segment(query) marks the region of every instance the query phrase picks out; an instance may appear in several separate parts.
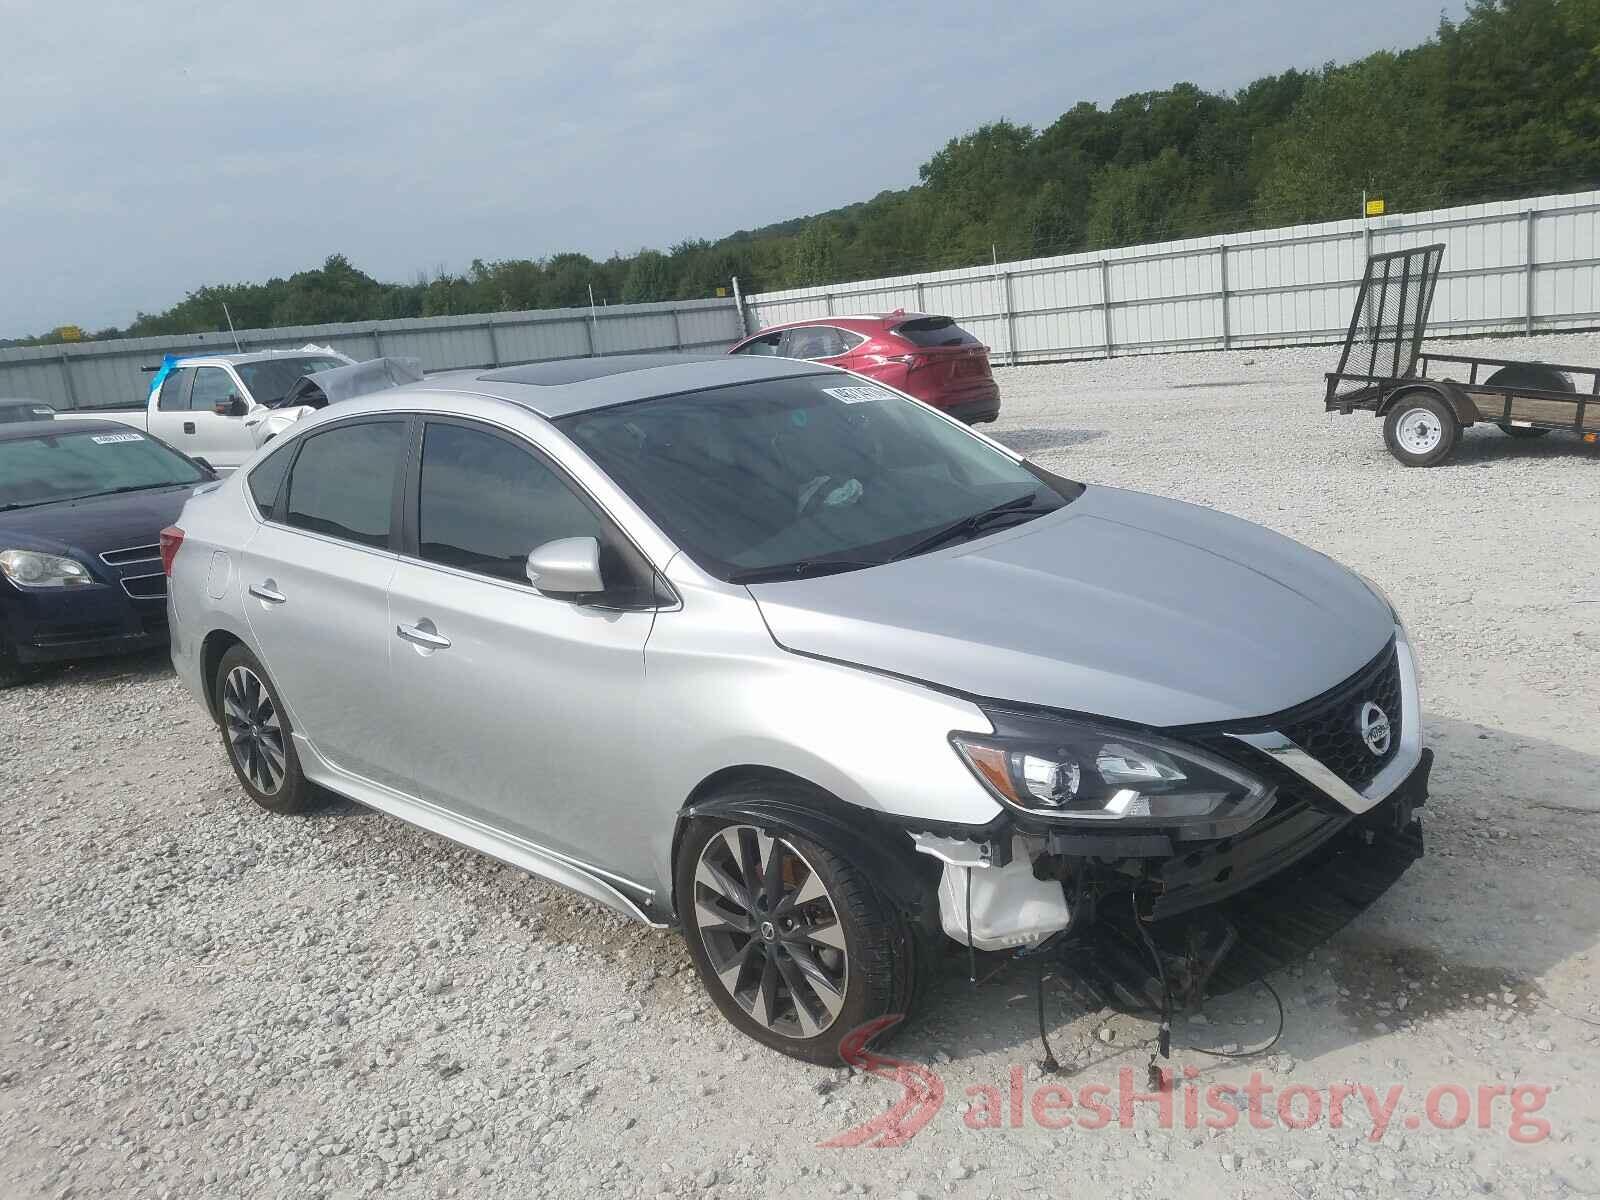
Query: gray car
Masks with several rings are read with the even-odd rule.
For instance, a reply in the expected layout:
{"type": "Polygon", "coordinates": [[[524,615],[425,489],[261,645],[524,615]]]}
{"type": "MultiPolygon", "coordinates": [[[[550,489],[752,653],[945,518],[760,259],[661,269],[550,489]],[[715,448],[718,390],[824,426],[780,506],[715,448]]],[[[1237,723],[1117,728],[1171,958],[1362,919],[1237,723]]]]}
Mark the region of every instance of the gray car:
{"type": "Polygon", "coordinates": [[[1428,776],[1414,662],[1404,626],[1378,588],[1322,555],[1262,528],[1203,508],[1060,478],[918,401],[835,368],[775,359],[628,356],[449,374],[334,406],[294,426],[232,477],[193,498],[165,539],[173,664],[217,722],[244,791],[272,812],[303,812],[326,789],[523,868],[645,923],[680,927],[703,982],[727,1018],[752,1037],[803,1060],[836,1063],[846,1034],[909,1012],[944,948],[1038,954],[1084,933],[1099,913],[1130,912],[1152,927],[1221,901],[1362,830],[1410,827],[1428,776]]]}

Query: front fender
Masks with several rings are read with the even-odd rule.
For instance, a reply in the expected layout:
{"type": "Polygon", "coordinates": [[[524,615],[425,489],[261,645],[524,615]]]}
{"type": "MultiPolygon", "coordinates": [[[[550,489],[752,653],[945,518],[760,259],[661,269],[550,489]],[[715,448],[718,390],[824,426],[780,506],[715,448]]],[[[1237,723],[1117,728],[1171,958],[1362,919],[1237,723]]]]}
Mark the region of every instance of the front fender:
{"type": "Polygon", "coordinates": [[[1389,392],[1375,413],[1379,418],[1385,417],[1405,396],[1423,392],[1433,394],[1451,407],[1461,425],[1466,426],[1471,425],[1481,418],[1473,401],[1461,385],[1452,380],[1411,380],[1389,392]]]}
{"type": "Polygon", "coordinates": [[[915,921],[929,912],[937,912],[936,890],[940,871],[937,862],[915,853],[908,832],[891,819],[843,803],[828,795],[795,783],[776,782],[753,788],[764,795],[733,790],[716,792],[692,802],[684,809],[674,841],[674,854],[689,819],[708,818],[780,827],[824,845],[866,872],[891,902],[915,921]]]}

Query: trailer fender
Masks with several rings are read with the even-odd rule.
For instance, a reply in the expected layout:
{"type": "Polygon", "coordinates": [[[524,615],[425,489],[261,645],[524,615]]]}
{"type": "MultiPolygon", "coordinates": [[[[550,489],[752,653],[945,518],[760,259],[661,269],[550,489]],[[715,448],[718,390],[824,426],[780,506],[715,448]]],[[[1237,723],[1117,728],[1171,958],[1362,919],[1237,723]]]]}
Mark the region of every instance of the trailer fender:
{"type": "Polygon", "coordinates": [[[1452,380],[1417,380],[1410,381],[1388,393],[1376,411],[1376,415],[1381,418],[1386,417],[1406,396],[1422,392],[1430,393],[1440,398],[1451,408],[1462,426],[1468,426],[1481,419],[1471,398],[1459,384],[1452,380]]]}

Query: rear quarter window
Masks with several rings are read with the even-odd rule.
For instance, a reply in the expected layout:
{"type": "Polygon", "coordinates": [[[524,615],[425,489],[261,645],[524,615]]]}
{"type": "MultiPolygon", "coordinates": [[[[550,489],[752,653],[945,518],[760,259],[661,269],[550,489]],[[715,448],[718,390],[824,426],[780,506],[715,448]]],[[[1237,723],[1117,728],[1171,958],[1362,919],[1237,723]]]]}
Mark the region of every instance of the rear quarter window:
{"type": "Polygon", "coordinates": [[[892,332],[897,336],[923,348],[952,347],[980,344],[979,339],[958,325],[951,317],[931,316],[906,321],[895,327],[892,332]]]}
{"type": "Polygon", "coordinates": [[[290,526],[376,548],[388,548],[395,478],[405,441],[406,421],[365,421],[308,435],[289,473],[283,519],[290,526]]]}
{"type": "Polygon", "coordinates": [[[249,473],[247,484],[258,510],[265,516],[272,513],[293,457],[293,446],[287,446],[270,454],[249,473]]]}

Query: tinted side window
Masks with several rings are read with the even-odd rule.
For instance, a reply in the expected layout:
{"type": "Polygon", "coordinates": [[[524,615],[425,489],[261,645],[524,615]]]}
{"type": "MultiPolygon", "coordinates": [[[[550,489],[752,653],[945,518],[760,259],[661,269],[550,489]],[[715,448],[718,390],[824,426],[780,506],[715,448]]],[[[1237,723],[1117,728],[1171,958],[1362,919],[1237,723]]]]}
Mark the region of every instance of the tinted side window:
{"type": "Polygon", "coordinates": [[[405,440],[405,421],[377,421],[344,426],[306,437],[289,476],[286,519],[289,525],[379,548],[387,548],[394,482],[405,440]]]}
{"type": "Polygon", "coordinates": [[[743,355],[766,356],[778,356],[782,337],[782,330],[756,338],[738,349],[737,353],[743,355]]]}
{"type": "Polygon", "coordinates": [[[200,367],[195,369],[195,376],[190,398],[190,409],[210,412],[216,404],[226,401],[238,391],[233,381],[226,371],[216,367],[200,367]]]}
{"type": "Polygon", "coordinates": [[[187,410],[188,400],[185,394],[188,382],[193,373],[192,367],[172,370],[163,381],[159,395],[158,404],[158,411],[172,411],[187,410]]]}
{"type": "Polygon", "coordinates": [[[593,537],[604,541],[604,528],[597,514],[574,493],[556,471],[528,451],[499,436],[464,426],[429,423],[424,438],[419,491],[418,531],[420,556],[428,561],[526,584],[526,556],[547,541],[572,537],[593,537]]]}
{"type": "Polygon", "coordinates": [[[271,454],[249,473],[248,486],[257,507],[262,514],[271,514],[290,464],[294,456],[292,446],[271,454]]]}
{"type": "Polygon", "coordinates": [[[790,330],[785,337],[782,353],[786,357],[800,359],[817,359],[845,354],[848,348],[840,332],[830,327],[803,327],[790,330]]]}

